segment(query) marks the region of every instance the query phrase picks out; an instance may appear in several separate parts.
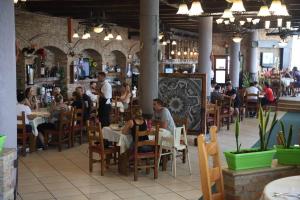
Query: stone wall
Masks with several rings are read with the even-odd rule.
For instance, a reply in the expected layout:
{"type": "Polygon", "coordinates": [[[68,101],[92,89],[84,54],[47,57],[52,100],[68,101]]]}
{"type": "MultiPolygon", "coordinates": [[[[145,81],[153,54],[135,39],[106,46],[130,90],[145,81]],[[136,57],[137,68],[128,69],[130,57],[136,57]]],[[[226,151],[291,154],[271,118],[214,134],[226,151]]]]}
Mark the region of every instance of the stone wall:
{"type": "Polygon", "coordinates": [[[3,149],[2,153],[0,156],[0,200],[13,200],[14,198],[14,189],[16,182],[16,168],[14,167],[14,163],[17,158],[17,153],[15,149],[3,149]]]}
{"type": "MultiPolygon", "coordinates": [[[[72,43],[68,43],[67,36],[67,18],[62,18],[16,10],[16,36],[20,51],[24,48],[32,46],[36,49],[43,48],[47,49],[48,56],[47,58],[49,67],[59,64],[59,66],[64,68],[67,75],[66,79],[67,83],[71,83],[70,76],[70,66],[73,61],[84,55],[87,55],[93,58],[97,62],[97,66],[101,69],[103,64],[113,65],[117,63],[121,66],[125,68],[127,64],[131,62],[132,55],[136,54],[139,50],[140,45],[138,40],[128,39],[128,29],[121,27],[113,27],[112,30],[115,37],[118,32],[122,37],[122,41],[113,40],[107,41],[103,40],[105,33],[103,32],[99,34],[91,33],[91,38],[87,40],[72,39],[72,43]],[[70,55],[71,51],[75,54],[74,56],[70,55]]],[[[25,76],[24,63],[32,63],[34,58],[25,58],[20,56],[17,63],[18,69],[18,76],[20,84],[26,82],[25,76]],[[19,77],[23,75],[23,79],[19,77]]],[[[79,33],[83,33],[83,29],[78,25],[78,21],[73,20],[73,29],[76,30],[79,26],[79,33]]]]}
{"type": "Polygon", "coordinates": [[[223,173],[225,193],[225,200],[258,200],[261,196],[265,186],[270,182],[277,179],[290,176],[299,175],[300,173],[300,168],[293,166],[277,166],[273,168],[267,168],[251,170],[233,171],[227,169],[223,169],[223,173]]]}

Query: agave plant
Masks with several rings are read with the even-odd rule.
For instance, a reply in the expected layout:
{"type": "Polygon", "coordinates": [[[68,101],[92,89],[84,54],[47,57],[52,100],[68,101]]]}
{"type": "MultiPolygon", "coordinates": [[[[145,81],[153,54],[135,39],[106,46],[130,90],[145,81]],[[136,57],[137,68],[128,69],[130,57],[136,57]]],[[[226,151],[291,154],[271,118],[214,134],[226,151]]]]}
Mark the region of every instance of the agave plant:
{"type": "Polygon", "coordinates": [[[259,127],[260,145],[260,151],[265,151],[267,150],[270,138],[271,135],[274,128],[278,121],[277,118],[277,113],[274,114],[269,130],[267,130],[270,120],[270,111],[263,111],[262,107],[260,107],[259,112],[259,127]]]}
{"type": "Polygon", "coordinates": [[[238,153],[240,152],[241,144],[239,144],[239,140],[240,128],[240,121],[238,120],[239,118],[239,116],[238,116],[235,122],[235,133],[236,147],[236,152],[238,153]]]}
{"type": "Polygon", "coordinates": [[[285,127],[285,126],[282,120],[281,122],[280,120],[281,130],[279,134],[279,139],[281,143],[284,147],[285,148],[290,148],[293,132],[293,125],[291,124],[289,128],[288,138],[286,140],[285,127]]]}

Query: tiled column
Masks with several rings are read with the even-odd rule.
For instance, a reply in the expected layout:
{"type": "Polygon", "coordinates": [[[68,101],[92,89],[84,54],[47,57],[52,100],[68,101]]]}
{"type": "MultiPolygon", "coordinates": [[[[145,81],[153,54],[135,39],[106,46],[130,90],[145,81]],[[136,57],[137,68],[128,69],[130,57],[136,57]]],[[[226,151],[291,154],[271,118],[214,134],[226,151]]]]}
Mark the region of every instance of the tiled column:
{"type": "Polygon", "coordinates": [[[159,0],[140,0],[140,36],[141,68],[141,72],[139,82],[139,90],[140,94],[141,106],[144,114],[153,114],[152,103],[153,98],[157,98],[158,94],[158,43],[159,21],[159,0]]]}
{"type": "Polygon", "coordinates": [[[240,51],[240,43],[237,43],[232,41],[230,51],[230,77],[233,87],[235,88],[239,87],[239,81],[240,63],[240,57],[239,59],[240,51]]]}
{"type": "Polygon", "coordinates": [[[254,31],[250,33],[250,37],[248,45],[247,45],[249,49],[247,52],[248,52],[248,59],[247,66],[247,70],[250,74],[253,80],[255,80],[257,79],[258,65],[258,58],[257,60],[258,53],[257,55],[258,49],[257,45],[258,39],[258,32],[259,31],[255,30],[254,31]]]}
{"type": "Polygon", "coordinates": [[[15,36],[15,24],[14,5],[13,0],[0,0],[0,6],[1,10],[0,15],[0,54],[0,111],[0,134],[7,135],[6,147],[16,148],[17,144],[17,136],[16,129],[17,131],[16,104],[16,69],[15,36]]]}
{"type": "Polygon", "coordinates": [[[199,50],[198,63],[198,67],[197,71],[201,73],[205,73],[207,78],[207,96],[211,95],[210,94],[211,82],[211,75],[212,63],[211,58],[212,48],[212,44],[213,24],[213,17],[200,17],[199,20],[198,33],[199,31],[199,50]]]}

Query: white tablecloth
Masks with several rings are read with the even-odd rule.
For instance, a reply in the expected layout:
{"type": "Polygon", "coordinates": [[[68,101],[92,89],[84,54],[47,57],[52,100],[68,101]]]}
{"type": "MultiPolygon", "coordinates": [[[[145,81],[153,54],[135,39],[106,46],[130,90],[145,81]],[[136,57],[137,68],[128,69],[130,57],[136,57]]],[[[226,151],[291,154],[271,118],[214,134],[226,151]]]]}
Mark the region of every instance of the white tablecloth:
{"type": "Polygon", "coordinates": [[[32,120],[29,120],[29,123],[32,127],[32,131],[35,136],[38,136],[38,131],[37,129],[38,125],[39,125],[46,122],[47,121],[46,118],[42,117],[37,117],[32,120]]]}
{"type": "Polygon", "coordinates": [[[130,135],[125,135],[120,132],[122,131],[113,130],[112,128],[108,127],[103,127],[102,130],[103,138],[109,140],[107,141],[116,142],[117,144],[120,148],[120,152],[121,154],[125,152],[126,150],[130,148],[132,141],[132,136],[130,135]]]}
{"type": "MultiPolygon", "coordinates": [[[[129,149],[133,141],[131,134],[127,135],[122,134],[120,130],[114,130],[110,127],[103,127],[102,130],[103,138],[109,140],[107,141],[116,142],[117,144],[120,148],[120,153],[124,153],[125,151],[129,149]]],[[[172,136],[171,132],[165,129],[160,129],[159,132],[158,144],[161,145],[161,137],[172,137],[172,136]]],[[[149,137],[150,140],[154,138],[153,137],[149,137]]]]}
{"type": "Polygon", "coordinates": [[[295,195],[300,194],[300,176],[292,176],[290,177],[282,178],[271,182],[265,186],[261,200],[299,200],[300,198],[286,196],[284,195],[279,195],[275,197],[274,193],[283,194],[281,193],[286,193],[289,195],[295,195]]]}

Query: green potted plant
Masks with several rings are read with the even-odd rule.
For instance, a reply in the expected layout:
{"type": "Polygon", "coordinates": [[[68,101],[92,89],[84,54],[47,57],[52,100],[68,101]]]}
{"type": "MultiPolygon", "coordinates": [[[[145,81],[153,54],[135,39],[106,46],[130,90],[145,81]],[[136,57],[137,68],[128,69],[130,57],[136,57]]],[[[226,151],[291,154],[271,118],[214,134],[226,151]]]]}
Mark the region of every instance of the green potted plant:
{"type": "Polygon", "coordinates": [[[4,144],[5,144],[6,138],[8,136],[2,135],[0,135],[0,154],[2,152],[4,144]]]}
{"type": "Polygon", "coordinates": [[[290,125],[287,139],[286,137],[285,126],[283,122],[284,121],[280,121],[281,126],[281,130],[278,135],[279,145],[276,146],[276,153],[278,161],[279,164],[286,165],[300,165],[300,149],[299,145],[292,146],[291,144],[293,132],[293,125],[290,125]]]}
{"type": "Polygon", "coordinates": [[[270,167],[272,162],[273,157],[276,151],[273,149],[268,149],[268,144],[273,130],[278,121],[277,119],[277,115],[275,114],[271,122],[269,130],[267,129],[270,122],[270,111],[264,112],[260,107],[259,114],[259,130],[260,144],[260,148],[241,149],[241,145],[239,142],[239,137],[240,129],[239,125],[240,121],[236,120],[235,125],[235,130],[236,150],[232,151],[224,152],[226,160],[227,160],[228,168],[232,170],[240,170],[257,168],[266,167],[270,167]]]}

